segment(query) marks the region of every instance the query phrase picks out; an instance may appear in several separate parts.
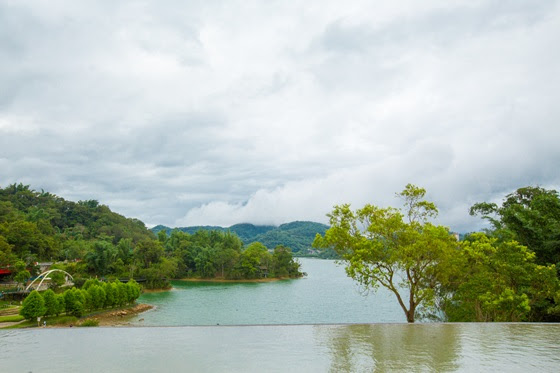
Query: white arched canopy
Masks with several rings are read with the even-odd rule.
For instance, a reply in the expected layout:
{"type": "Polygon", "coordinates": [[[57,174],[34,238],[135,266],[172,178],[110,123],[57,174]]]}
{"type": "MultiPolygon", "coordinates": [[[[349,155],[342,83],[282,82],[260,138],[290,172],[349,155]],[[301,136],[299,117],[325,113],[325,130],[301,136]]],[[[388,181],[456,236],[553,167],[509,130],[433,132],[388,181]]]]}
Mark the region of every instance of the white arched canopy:
{"type": "Polygon", "coordinates": [[[26,288],[25,291],[28,291],[37,280],[41,278],[41,280],[37,288],[39,290],[42,284],[45,279],[48,279],[48,275],[49,275],[53,272],[57,271],[66,274],[66,282],[68,282],[68,277],[70,277],[73,281],[73,277],[67,272],[63,270],[57,269],[53,269],[46,271],[41,274],[34,279],[26,288]]]}

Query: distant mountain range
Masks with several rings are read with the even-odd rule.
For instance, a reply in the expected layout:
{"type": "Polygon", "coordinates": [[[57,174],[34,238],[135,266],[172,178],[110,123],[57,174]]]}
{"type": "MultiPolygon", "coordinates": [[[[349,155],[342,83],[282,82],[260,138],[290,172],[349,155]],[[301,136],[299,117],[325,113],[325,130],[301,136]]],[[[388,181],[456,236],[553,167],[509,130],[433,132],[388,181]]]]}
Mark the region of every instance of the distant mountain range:
{"type": "Polygon", "coordinates": [[[192,234],[199,230],[208,230],[229,231],[238,235],[245,245],[257,241],[262,243],[269,248],[273,248],[279,245],[291,248],[294,254],[306,255],[313,254],[312,243],[317,233],[323,235],[329,226],[317,222],[301,221],[295,221],[278,226],[266,225],[255,225],[247,223],[236,224],[229,227],[211,226],[193,226],[176,228],[172,228],[161,225],[156,226],[150,229],[156,234],[163,229],[169,234],[175,229],[192,234]]]}

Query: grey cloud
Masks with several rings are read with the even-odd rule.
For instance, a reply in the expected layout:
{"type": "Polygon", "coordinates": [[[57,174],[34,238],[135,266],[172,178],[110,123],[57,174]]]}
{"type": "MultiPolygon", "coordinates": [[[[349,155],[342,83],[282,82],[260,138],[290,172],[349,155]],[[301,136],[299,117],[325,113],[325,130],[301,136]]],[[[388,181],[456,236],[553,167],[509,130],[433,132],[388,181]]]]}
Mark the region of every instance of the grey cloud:
{"type": "Polygon", "coordinates": [[[481,226],[480,221],[467,215],[468,206],[476,201],[495,200],[521,186],[538,184],[558,188],[560,181],[556,168],[560,161],[556,86],[560,85],[559,12],[558,1],[487,1],[476,2],[408,4],[406,11],[390,8],[392,4],[352,2],[345,8],[334,2],[285,3],[171,2],[163,6],[157,2],[34,3],[16,2],[0,4],[0,185],[23,182],[73,200],[94,198],[125,215],[139,218],[150,224],[277,223],[298,219],[325,220],[325,215],[335,203],[396,205],[394,194],[410,182],[426,187],[441,211],[440,221],[462,232],[481,226]]]}
{"type": "Polygon", "coordinates": [[[431,9],[418,9],[414,11],[407,12],[405,16],[391,21],[377,24],[353,24],[350,19],[345,18],[336,20],[328,25],[319,39],[314,42],[315,47],[319,46],[328,52],[360,53],[368,50],[373,51],[382,47],[385,52],[389,50],[436,46],[445,47],[453,47],[460,43],[462,39],[485,35],[489,33],[500,32],[519,27],[530,27],[548,17],[558,7],[558,2],[554,0],[536,2],[528,0],[513,1],[506,3],[496,0],[481,2],[470,2],[455,6],[450,5],[431,9]]]}

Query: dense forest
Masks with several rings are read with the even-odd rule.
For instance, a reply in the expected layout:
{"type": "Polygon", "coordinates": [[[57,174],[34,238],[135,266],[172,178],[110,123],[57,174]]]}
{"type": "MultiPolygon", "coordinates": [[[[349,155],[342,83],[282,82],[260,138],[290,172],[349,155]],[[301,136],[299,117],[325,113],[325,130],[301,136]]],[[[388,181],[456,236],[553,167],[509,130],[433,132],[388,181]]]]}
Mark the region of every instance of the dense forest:
{"type": "MultiPolygon", "coordinates": [[[[278,226],[264,225],[255,225],[247,223],[236,224],[226,228],[218,226],[194,226],[175,228],[177,230],[192,234],[200,230],[230,232],[234,233],[247,245],[257,241],[268,247],[284,246],[292,249],[294,256],[307,256],[325,258],[338,258],[338,255],[332,250],[325,250],[317,251],[312,248],[312,244],[314,239],[317,234],[324,234],[329,227],[324,224],[306,221],[295,221],[278,226]]],[[[156,234],[163,230],[169,234],[175,229],[159,225],[151,229],[156,234]]]]}
{"type": "Polygon", "coordinates": [[[112,211],[106,206],[94,200],[72,202],[47,192],[38,192],[25,185],[14,184],[0,190],[0,268],[9,268],[15,281],[23,283],[30,277],[37,274],[38,268],[35,264],[42,261],[57,262],[52,268],[64,269],[75,277],[78,283],[89,277],[122,278],[142,278],[146,287],[166,287],[170,278],[194,277],[240,279],[267,277],[300,277],[299,264],[293,260],[290,249],[281,245],[269,251],[265,245],[255,242],[245,248],[240,238],[231,232],[202,231],[191,234],[176,231],[168,235],[161,231],[157,237],[140,220],[126,218],[112,211]]]}

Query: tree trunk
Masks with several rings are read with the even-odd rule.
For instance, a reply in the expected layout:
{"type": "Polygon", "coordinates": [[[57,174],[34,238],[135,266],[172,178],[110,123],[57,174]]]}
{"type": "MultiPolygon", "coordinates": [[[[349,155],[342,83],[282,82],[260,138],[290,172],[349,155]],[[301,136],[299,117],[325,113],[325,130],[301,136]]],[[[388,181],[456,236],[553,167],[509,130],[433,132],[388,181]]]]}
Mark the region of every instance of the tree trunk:
{"type": "Polygon", "coordinates": [[[411,299],[409,303],[411,309],[407,309],[400,295],[397,290],[393,287],[389,287],[389,288],[396,296],[398,301],[406,316],[407,320],[407,322],[412,323],[415,321],[414,317],[416,305],[412,299],[412,294],[410,295],[411,299]]]}
{"type": "Polygon", "coordinates": [[[406,312],[406,316],[408,324],[409,323],[413,323],[415,322],[415,318],[414,313],[415,315],[415,309],[411,307],[411,309],[406,312]]]}
{"type": "MultiPolygon", "coordinates": [[[[415,310],[417,305],[416,300],[414,296],[415,290],[415,285],[416,284],[412,283],[410,289],[409,298],[409,308],[407,312],[406,311],[407,322],[412,323],[416,322],[415,321],[415,310]]],[[[407,270],[407,275],[409,276],[409,280],[412,282],[412,280],[407,270]]]]}

